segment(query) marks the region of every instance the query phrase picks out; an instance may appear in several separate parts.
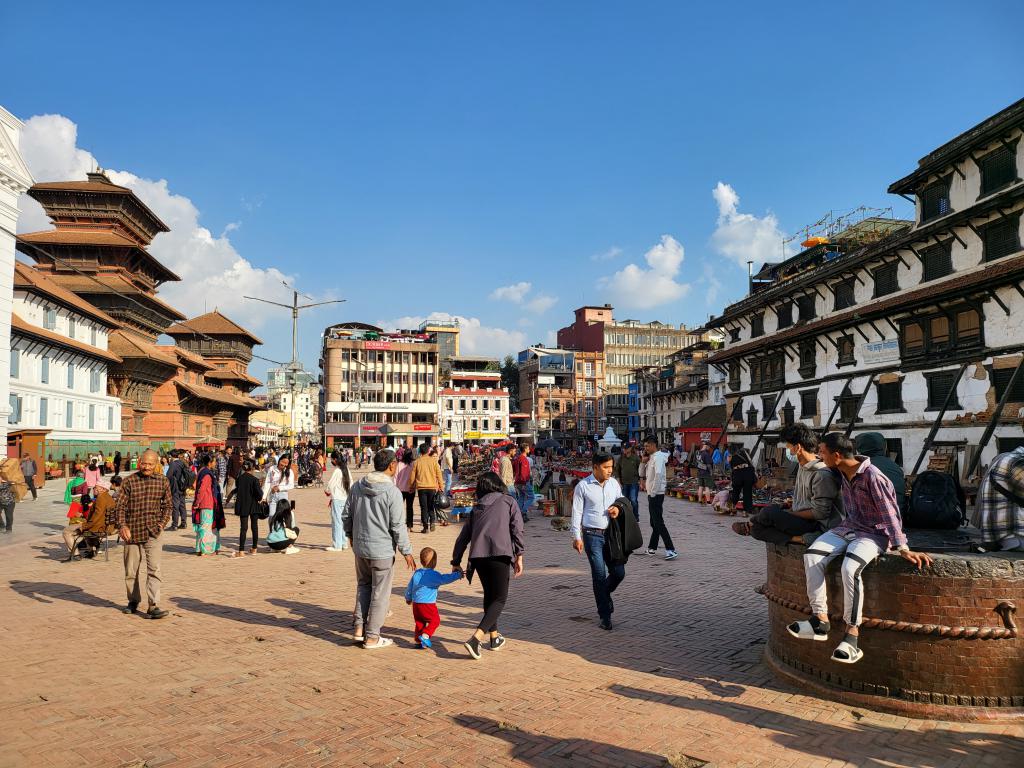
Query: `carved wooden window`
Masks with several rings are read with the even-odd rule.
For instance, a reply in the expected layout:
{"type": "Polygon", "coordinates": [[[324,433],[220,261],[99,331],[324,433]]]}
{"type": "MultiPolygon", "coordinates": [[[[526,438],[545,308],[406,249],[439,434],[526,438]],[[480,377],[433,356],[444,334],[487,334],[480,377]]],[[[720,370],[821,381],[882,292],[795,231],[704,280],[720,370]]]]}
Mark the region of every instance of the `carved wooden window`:
{"type": "Polygon", "coordinates": [[[983,261],[990,261],[1021,251],[1021,246],[1019,233],[1020,227],[1020,213],[1012,215],[1007,216],[985,226],[981,231],[983,243],[983,261]]]}
{"type": "Polygon", "coordinates": [[[950,187],[952,176],[950,175],[930,185],[922,190],[919,195],[921,202],[921,222],[923,223],[947,214],[952,211],[950,196],[950,187]]]}
{"type": "Polygon", "coordinates": [[[1006,186],[1017,180],[1016,155],[1017,141],[999,147],[978,160],[978,164],[981,174],[981,196],[985,196],[1006,186]]]}

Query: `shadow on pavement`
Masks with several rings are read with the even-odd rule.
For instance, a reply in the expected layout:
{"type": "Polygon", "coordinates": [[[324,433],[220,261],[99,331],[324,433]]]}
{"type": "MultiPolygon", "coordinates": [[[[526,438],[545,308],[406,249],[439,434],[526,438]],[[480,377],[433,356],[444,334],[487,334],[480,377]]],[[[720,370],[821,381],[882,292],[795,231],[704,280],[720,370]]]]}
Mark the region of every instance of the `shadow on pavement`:
{"type": "Polygon", "coordinates": [[[562,765],[580,767],[628,766],[632,768],[656,767],[661,768],[674,765],[696,768],[706,765],[706,761],[679,755],[673,757],[674,762],[670,763],[666,756],[624,748],[588,739],[561,739],[520,729],[513,724],[469,715],[458,715],[453,718],[455,723],[463,727],[508,743],[511,758],[529,766],[553,766],[562,765]]]}
{"type": "Polygon", "coordinates": [[[621,696],[716,715],[738,727],[743,724],[759,730],[761,735],[786,748],[803,752],[815,758],[855,763],[860,766],[887,766],[902,765],[930,768],[942,765],[980,765],[983,757],[1006,756],[1007,762],[983,763],[1007,765],[1024,763],[1010,760],[1009,755],[1024,755],[1024,740],[1006,734],[967,730],[970,726],[948,731],[936,729],[922,731],[888,727],[861,719],[873,714],[851,710],[857,721],[839,725],[797,717],[781,711],[764,709],[733,701],[719,701],[663,694],[654,691],[614,684],[607,689],[621,696]]]}
{"type": "Polygon", "coordinates": [[[41,603],[53,603],[55,599],[64,600],[94,607],[107,608],[119,608],[122,607],[106,599],[97,597],[86,592],[79,586],[67,584],[50,582],[31,582],[14,580],[9,582],[11,589],[23,596],[41,603]]]}
{"type": "Polygon", "coordinates": [[[328,641],[338,645],[351,645],[351,636],[348,630],[352,623],[344,614],[314,605],[283,600],[267,600],[272,604],[284,607],[298,614],[298,617],[280,617],[243,608],[212,603],[193,598],[183,597],[175,597],[170,599],[179,609],[235,621],[247,625],[276,627],[296,630],[311,637],[328,641]],[[299,606],[304,609],[300,613],[299,606]]]}

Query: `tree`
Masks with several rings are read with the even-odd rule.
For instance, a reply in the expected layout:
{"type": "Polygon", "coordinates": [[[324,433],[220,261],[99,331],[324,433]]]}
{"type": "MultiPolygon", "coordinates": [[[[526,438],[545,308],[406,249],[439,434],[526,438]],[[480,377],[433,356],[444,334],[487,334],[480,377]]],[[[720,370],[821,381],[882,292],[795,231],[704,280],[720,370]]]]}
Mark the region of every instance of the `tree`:
{"type": "Polygon", "coordinates": [[[507,355],[504,359],[501,366],[501,381],[503,388],[507,389],[510,394],[510,412],[517,412],[519,408],[519,370],[517,362],[511,355],[507,355]]]}

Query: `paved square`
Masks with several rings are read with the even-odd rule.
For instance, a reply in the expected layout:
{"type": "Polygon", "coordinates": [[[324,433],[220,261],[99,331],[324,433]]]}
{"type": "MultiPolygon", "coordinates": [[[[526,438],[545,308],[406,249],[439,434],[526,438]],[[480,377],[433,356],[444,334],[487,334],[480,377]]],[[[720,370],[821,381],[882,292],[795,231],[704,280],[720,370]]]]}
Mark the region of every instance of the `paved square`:
{"type": "MultiPolygon", "coordinates": [[[[158,623],[120,614],[124,596],[120,547],[104,559],[63,564],[63,505],[54,503],[58,489],[49,486],[38,501],[18,505],[15,534],[0,539],[4,589],[0,589],[1,766],[475,766],[480,765],[597,766],[1007,766],[1024,765],[1024,726],[955,724],[917,721],[834,705],[778,683],[761,663],[767,608],[752,589],[764,580],[764,548],[727,531],[728,522],[695,505],[669,499],[665,515],[682,557],[672,563],[651,557],[634,557],[616,599],[616,628],[611,634],[598,629],[586,561],[570,549],[568,537],[537,517],[527,525],[526,574],[513,583],[502,625],[508,647],[474,662],[461,647],[481,614],[480,585],[461,582],[440,592],[442,623],[432,652],[412,648],[410,611],[400,597],[409,576],[401,564],[386,630],[398,647],[374,653],[349,644],[354,583],[351,553],[327,553],[330,519],[322,490],[297,492],[301,554],[195,558],[186,532],[165,534],[164,605],[172,615],[158,623]]],[[[412,537],[415,551],[429,543],[447,563],[458,525],[412,537]]],[[[237,519],[229,513],[224,542],[232,554],[237,543],[237,519]]]]}

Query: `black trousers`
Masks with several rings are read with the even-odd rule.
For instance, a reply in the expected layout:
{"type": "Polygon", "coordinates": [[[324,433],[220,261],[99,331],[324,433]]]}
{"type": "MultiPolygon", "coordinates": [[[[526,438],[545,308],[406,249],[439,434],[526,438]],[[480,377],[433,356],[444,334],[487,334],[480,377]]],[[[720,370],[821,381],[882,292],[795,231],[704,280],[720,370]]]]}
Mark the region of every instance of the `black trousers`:
{"type": "Polygon", "coordinates": [[[247,531],[251,528],[252,548],[256,548],[258,543],[258,524],[259,518],[255,515],[240,515],[240,532],[239,551],[244,551],[246,543],[247,531]]]}
{"type": "Polygon", "coordinates": [[[483,604],[484,608],[484,614],[478,626],[480,630],[486,633],[498,632],[498,620],[506,604],[511,573],[511,558],[507,556],[496,556],[483,558],[473,558],[471,562],[475,573],[479,578],[484,594],[483,604]]]}
{"type": "Polygon", "coordinates": [[[403,491],[402,494],[405,504],[406,514],[406,527],[411,529],[414,524],[414,512],[413,503],[416,495],[415,492],[409,491],[403,491]]]}
{"type": "Polygon", "coordinates": [[[816,520],[808,520],[795,515],[777,505],[766,506],[750,519],[751,525],[751,537],[769,543],[784,544],[789,542],[792,536],[801,536],[807,533],[820,532],[820,526],[816,520]]]}
{"type": "Polygon", "coordinates": [[[434,508],[434,495],[436,491],[432,489],[422,489],[417,492],[421,514],[421,522],[423,527],[427,528],[431,525],[435,524],[436,516],[434,508]]]}
{"type": "Polygon", "coordinates": [[[26,476],[25,479],[27,486],[28,490],[31,492],[33,500],[37,500],[37,489],[34,483],[34,476],[26,476]]]}
{"type": "Polygon", "coordinates": [[[6,521],[4,525],[5,528],[9,533],[12,529],[14,516],[15,502],[12,502],[8,504],[0,506],[0,511],[2,511],[6,517],[6,521]]]}
{"type": "Polygon", "coordinates": [[[745,473],[739,477],[734,474],[732,481],[731,503],[735,506],[741,495],[743,496],[744,511],[749,517],[753,512],[753,491],[756,478],[754,477],[753,473],[745,473]]]}
{"type": "Polygon", "coordinates": [[[673,543],[664,521],[663,512],[664,494],[653,495],[655,496],[648,495],[648,503],[652,532],[648,549],[657,550],[659,539],[663,540],[666,550],[674,550],[673,543]]]}

